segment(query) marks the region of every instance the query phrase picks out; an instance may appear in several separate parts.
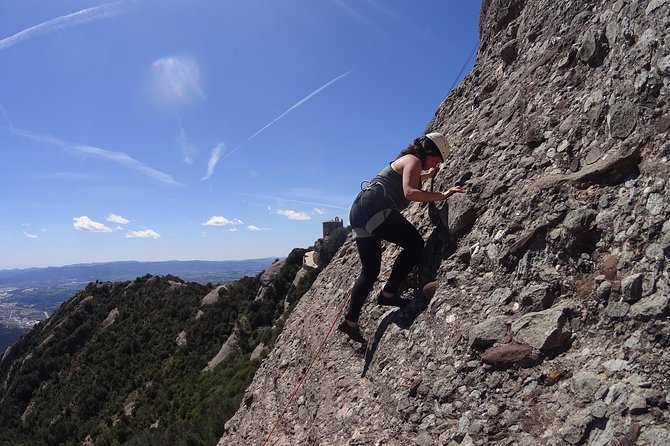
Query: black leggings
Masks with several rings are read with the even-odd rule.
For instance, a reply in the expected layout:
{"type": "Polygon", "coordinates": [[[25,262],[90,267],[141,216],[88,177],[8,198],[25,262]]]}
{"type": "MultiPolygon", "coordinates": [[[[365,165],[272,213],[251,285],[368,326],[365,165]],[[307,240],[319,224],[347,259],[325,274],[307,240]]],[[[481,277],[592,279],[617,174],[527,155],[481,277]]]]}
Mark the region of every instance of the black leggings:
{"type": "Polygon", "coordinates": [[[384,287],[384,291],[395,293],[401,283],[418,262],[424,246],[424,241],[417,229],[402,216],[398,211],[394,210],[378,228],[374,230],[373,237],[357,238],[356,243],[362,266],[362,270],[353,287],[347,313],[345,317],[348,321],[357,322],[359,318],[365,300],[372,289],[379,275],[381,267],[381,243],[383,239],[398,245],[403,249],[394,262],[391,273],[384,287]]]}

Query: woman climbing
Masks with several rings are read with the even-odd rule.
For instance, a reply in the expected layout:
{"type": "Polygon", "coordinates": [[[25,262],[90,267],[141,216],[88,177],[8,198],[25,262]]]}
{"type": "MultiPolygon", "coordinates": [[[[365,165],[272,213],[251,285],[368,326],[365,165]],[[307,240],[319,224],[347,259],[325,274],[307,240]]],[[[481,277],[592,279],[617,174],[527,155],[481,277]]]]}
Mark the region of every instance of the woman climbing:
{"type": "Polygon", "coordinates": [[[417,139],[398,155],[397,159],[384,168],[356,197],[350,211],[350,222],[362,266],[362,270],[352,289],[348,310],[338,328],[356,342],[367,343],[357,323],[365,300],[372,289],[381,269],[382,239],[398,245],[403,249],[394,262],[390,275],[377,298],[377,304],[401,307],[409,301],[401,298],[397,292],[401,283],[417,263],[424,246],[424,241],[417,229],[399,213],[406,208],[411,201],[430,202],[444,200],[456,193],[462,193],[466,190],[460,186],[451,187],[447,192],[433,192],[421,190],[421,182],[432,177],[437,173],[439,164],[445,161],[450,151],[450,146],[442,133],[430,133],[417,139]]]}

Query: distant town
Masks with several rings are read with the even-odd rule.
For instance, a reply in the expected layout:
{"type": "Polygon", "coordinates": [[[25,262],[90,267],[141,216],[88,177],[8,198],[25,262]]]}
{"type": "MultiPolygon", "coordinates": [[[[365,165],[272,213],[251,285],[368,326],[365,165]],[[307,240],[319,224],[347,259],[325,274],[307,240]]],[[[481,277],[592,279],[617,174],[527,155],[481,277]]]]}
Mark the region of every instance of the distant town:
{"type": "Polygon", "coordinates": [[[118,262],[72,265],[61,267],[0,270],[0,356],[5,349],[38,323],[45,320],[65,301],[70,298],[92,281],[120,281],[131,280],[147,274],[162,275],[170,274],[188,282],[220,284],[236,280],[244,276],[254,276],[263,272],[276,258],[264,258],[238,261],[183,261],[161,262],[118,262]]]}
{"type": "Polygon", "coordinates": [[[11,288],[0,288],[0,323],[10,328],[20,328],[26,330],[31,328],[38,322],[47,318],[50,314],[44,309],[38,308],[32,303],[26,304],[30,298],[25,297],[40,290],[36,288],[19,289],[11,288]]]}
{"type": "Polygon", "coordinates": [[[10,286],[0,286],[0,352],[4,352],[5,349],[36,324],[48,318],[62,302],[75,294],[79,290],[86,284],[71,284],[68,286],[64,285],[43,287],[39,285],[25,288],[10,286]]]}
{"type": "Polygon", "coordinates": [[[28,287],[6,286],[0,286],[0,324],[14,328],[29,329],[39,322],[49,317],[63,301],[71,297],[78,291],[84,288],[88,281],[71,281],[64,283],[37,283],[33,286],[28,287]]]}

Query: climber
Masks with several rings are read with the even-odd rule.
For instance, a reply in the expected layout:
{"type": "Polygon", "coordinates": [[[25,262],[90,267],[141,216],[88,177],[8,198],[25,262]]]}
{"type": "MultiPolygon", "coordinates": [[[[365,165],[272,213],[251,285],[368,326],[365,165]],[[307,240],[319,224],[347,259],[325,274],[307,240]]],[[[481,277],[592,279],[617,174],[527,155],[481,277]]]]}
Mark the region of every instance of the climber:
{"type": "Polygon", "coordinates": [[[356,342],[367,343],[357,323],[365,300],[372,289],[381,269],[381,243],[382,239],[398,245],[404,249],[395,260],[390,275],[377,298],[378,305],[403,307],[409,300],[399,297],[398,288],[410,271],[417,263],[424,246],[424,241],[417,229],[399,213],[408,206],[411,201],[424,202],[432,202],[444,200],[456,193],[462,193],[466,191],[462,186],[451,187],[447,192],[433,192],[421,190],[422,181],[432,178],[438,171],[439,164],[445,161],[450,151],[450,146],[442,133],[430,133],[417,139],[399,154],[396,160],[392,162],[367,184],[354,201],[350,211],[350,222],[363,268],[352,289],[348,310],[338,328],[356,342]]]}

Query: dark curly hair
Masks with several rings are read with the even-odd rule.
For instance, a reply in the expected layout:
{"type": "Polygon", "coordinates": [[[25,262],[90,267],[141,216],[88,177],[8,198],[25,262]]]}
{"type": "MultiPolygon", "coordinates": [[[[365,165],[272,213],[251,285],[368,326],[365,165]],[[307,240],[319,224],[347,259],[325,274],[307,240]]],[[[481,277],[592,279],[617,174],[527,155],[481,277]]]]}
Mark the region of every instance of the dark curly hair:
{"type": "Polygon", "coordinates": [[[421,162],[423,166],[428,156],[433,155],[442,157],[441,153],[435,143],[426,136],[422,136],[417,138],[406,148],[400,152],[396,159],[406,155],[415,155],[421,162]]]}

